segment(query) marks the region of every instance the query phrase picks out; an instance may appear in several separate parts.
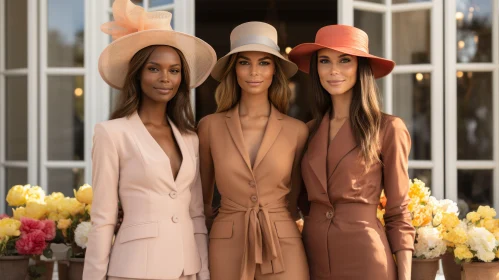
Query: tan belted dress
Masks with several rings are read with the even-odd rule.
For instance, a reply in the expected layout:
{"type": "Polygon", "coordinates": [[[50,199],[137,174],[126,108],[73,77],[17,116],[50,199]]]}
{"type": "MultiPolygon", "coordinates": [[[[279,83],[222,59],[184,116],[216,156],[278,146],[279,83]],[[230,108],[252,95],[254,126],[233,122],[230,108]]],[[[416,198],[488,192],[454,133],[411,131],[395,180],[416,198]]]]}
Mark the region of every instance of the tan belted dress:
{"type": "Polygon", "coordinates": [[[301,179],[299,166],[304,145],[308,136],[308,129],[304,123],[282,114],[272,106],[264,137],[252,167],[245,146],[239,117],[238,104],[232,109],[223,113],[212,114],[202,119],[199,124],[198,133],[200,140],[200,166],[206,215],[210,215],[215,182],[222,197],[220,210],[210,230],[209,257],[211,280],[263,279],[304,280],[309,279],[307,262],[301,236],[293,217],[296,217],[297,201],[301,179]]]}
{"type": "Polygon", "coordinates": [[[329,114],[325,115],[316,134],[311,138],[302,161],[302,175],[306,186],[299,201],[307,201],[307,191],[309,203],[300,203],[300,207],[306,215],[303,233],[304,242],[310,268],[311,280],[331,280],[335,279],[348,280],[368,279],[373,280],[397,280],[396,266],[392,254],[400,250],[413,250],[414,232],[408,207],[408,159],[410,148],[410,136],[402,120],[393,116],[383,115],[379,137],[380,142],[379,151],[382,163],[375,164],[366,170],[349,121],[345,121],[333,140],[329,142],[329,114]],[[385,218],[386,228],[377,220],[376,211],[382,189],[384,189],[387,199],[385,218]]]}

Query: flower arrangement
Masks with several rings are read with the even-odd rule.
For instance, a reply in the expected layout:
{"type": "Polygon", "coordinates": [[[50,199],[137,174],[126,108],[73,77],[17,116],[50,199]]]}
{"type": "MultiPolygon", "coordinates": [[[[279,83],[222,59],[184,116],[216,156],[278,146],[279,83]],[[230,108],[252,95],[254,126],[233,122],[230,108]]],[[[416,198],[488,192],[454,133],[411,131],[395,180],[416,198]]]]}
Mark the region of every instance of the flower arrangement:
{"type": "Polygon", "coordinates": [[[31,255],[36,256],[44,255],[49,258],[51,254],[48,248],[49,243],[54,239],[56,234],[55,223],[50,220],[37,220],[25,217],[21,217],[20,221],[12,218],[5,217],[0,220],[0,256],[31,255]]]}

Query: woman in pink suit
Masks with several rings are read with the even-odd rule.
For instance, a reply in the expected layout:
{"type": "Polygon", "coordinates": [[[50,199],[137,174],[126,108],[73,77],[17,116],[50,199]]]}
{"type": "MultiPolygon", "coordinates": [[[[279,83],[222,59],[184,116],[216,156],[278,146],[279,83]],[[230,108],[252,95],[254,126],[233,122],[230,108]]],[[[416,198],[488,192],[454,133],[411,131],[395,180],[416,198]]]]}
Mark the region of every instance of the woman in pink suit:
{"type": "Polygon", "coordinates": [[[170,26],[171,12],[148,13],[128,0],[116,0],[113,5],[114,21],[103,25],[101,30],[112,35],[115,40],[103,52],[99,60],[99,69],[102,77],[111,86],[121,90],[121,100],[110,120],[96,125],[92,153],[94,198],[91,216],[92,229],[89,235],[83,276],[84,280],[122,279],[181,279],[185,280],[210,279],[208,267],[207,234],[198,164],[198,138],[195,132],[193,114],[190,105],[189,90],[201,84],[209,74],[216,61],[215,51],[206,43],[195,37],[173,31],[170,26]],[[118,200],[123,207],[124,219],[117,235],[113,238],[118,212],[118,200]]]}
{"type": "Polygon", "coordinates": [[[317,33],[315,43],[305,43],[294,48],[288,57],[304,72],[310,72],[313,86],[312,99],[314,120],[309,123],[310,133],[308,147],[301,164],[303,177],[306,187],[300,208],[306,215],[303,232],[303,236],[312,280],[356,280],[360,279],[381,280],[409,280],[411,276],[411,260],[415,234],[408,208],[408,158],[410,150],[410,135],[401,119],[381,112],[377,97],[376,79],[389,74],[396,64],[392,61],[369,54],[367,34],[358,28],[342,25],[332,25],[321,28],[317,33]],[[384,189],[387,199],[384,228],[377,219],[376,211],[382,189],[384,189]],[[396,256],[397,264],[391,254],[396,256]]]}

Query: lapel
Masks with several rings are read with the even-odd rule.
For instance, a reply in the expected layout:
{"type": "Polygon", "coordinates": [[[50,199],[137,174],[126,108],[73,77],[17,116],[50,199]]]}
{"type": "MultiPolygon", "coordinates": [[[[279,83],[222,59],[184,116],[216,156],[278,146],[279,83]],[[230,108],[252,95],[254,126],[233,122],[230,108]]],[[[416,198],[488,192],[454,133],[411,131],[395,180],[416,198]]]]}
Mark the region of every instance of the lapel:
{"type": "Polygon", "coordinates": [[[282,120],[282,116],[280,112],[271,104],[271,113],[266,127],[264,136],[261,144],[257,153],[257,157],[256,157],[253,169],[255,171],[265,156],[268,152],[278,136],[282,128],[282,124],[280,120],[282,120]]]}
{"type": "Polygon", "coordinates": [[[341,161],[353,150],[358,146],[355,139],[351,126],[350,121],[346,120],[338,132],[329,145],[328,152],[328,159],[330,166],[329,170],[328,179],[331,177],[341,161]]]}
{"type": "MultiPolygon", "coordinates": [[[[182,157],[182,162],[179,171],[175,180],[176,186],[180,189],[188,186],[195,176],[195,157],[194,153],[190,151],[189,147],[187,146],[186,139],[187,135],[182,134],[178,129],[174,123],[168,118],[169,123],[172,128],[173,134],[179,147],[181,151],[182,157]]],[[[170,169],[171,172],[171,166],[170,169]]]]}
{"type": "Polygon", "coordinates": [[[271,104],[271,111],[261,144],[258,150],[256,158],[252,168],[248,153],[245,147],[239,115],[239,104],[226,113],[226,123],[230,134],[240,154],[244,160],[248,168],[252,172],[254,172],[270,149],[278,136],[282,128],[282,124],[280,121],[283,117],[281,113],[271,104]]]}
{"type": "Polygon", "coordinates": [[[323,189],[327,194],[327,177],[326,164],[328,144],[329,132],[329,113],[326,113],[321,121],[321,123],[315,135],[311,138],[309,143],[307,152],[309,160],[309,164],[311,168],[320,182],[323,189]]]}

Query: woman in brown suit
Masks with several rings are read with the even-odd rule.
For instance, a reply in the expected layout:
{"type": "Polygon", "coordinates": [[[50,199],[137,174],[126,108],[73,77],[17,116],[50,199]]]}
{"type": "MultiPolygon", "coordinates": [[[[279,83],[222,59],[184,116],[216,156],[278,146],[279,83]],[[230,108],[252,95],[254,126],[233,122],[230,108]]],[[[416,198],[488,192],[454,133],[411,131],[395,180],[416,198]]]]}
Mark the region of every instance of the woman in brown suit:
{"type": "Polygon", "coordinates": [[[368,36],[361,30],[351,26],[333,25],[321,28],[317,33],[315,43],[302,44],[294,48],[289,57],[306,73],[309,69],[313,85],[314,119],[308,124],[311,131],[307,150],[302,160],[302,174],[306,187],[300,208],[306,216],[303,234],[312,279],[361,279],[380,280],[411,279],[411,260],[415,233],[407,206],[409,185],[408,170],[408,158],[410,150],[410,136],[402,119],[382,113],[378,102],[375,79],[389,74],[396,64],[392,61],[368,54],[368,36]],[[387,196],[385,220],[386,228],[376,219],[376,210],[382,188],[387,196]],[[398,267],[395,263],[392,253],[396,256],[398,267]]]}
{"type": "Polygon", "coordinates": [[[309,274],[306,257],[300,233],[295,223],[297,217],[297,200],[301,178],[299,166],[304,145],[308,136],[308,129],[305,124],[285,115],[290,94],[287,79],[296,73],[297,66],[283,57],[279,52],[276,30],[270,25],[260,22],[249,22],[238,26],[231,33],[231,51],[217,62],[211,76],[221,82],[216,91],[217,112],[202,119],[199,124],[198,133],[200,140],[200,168],[206,215],[210,216],[215,181],[222,198],[220,210],[211,228],[209,247],[209,262],[211,278],[215,280],[258,279],[309,280],[309,274]]]}

